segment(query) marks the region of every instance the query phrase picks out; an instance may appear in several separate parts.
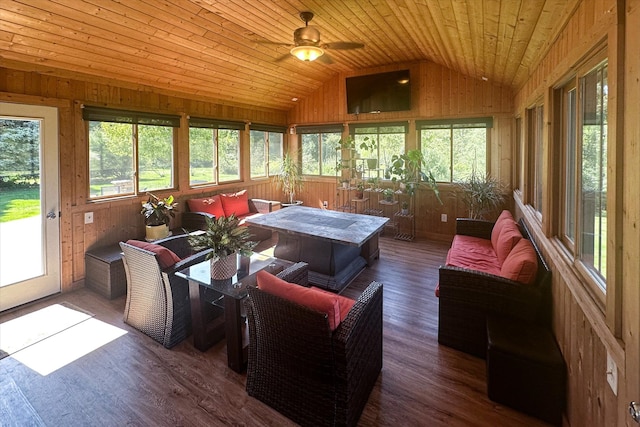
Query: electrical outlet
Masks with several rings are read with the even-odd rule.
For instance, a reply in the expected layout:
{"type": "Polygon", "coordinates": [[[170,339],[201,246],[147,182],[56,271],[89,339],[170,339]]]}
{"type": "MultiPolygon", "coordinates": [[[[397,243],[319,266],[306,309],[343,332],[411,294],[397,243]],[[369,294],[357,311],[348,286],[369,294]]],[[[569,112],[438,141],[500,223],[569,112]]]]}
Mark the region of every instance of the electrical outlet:
{"type": "Polygon", "coordinates": [[[609,384],[615,396],[617,396],[618,374],[617,367],[614,361],[609,353],[607,353],[607,360],[606,377],[609,384]]]}
{"type": "Polygon", "coordinates": [[[447,219],[447,214],[441,214],[441,222],[447,222],[448,218],[447,219]]]}
{"type": "Polygon", "coordinates": [[[89,224],[93,223],[93,212],[86,212],[84,215],[84,222],[85,224],[89,224]]]}
{"type": "Polygon", "coordinates": [[[323,207],[326,208],[328,207],[328,201],[323,201],[323,207]]]}

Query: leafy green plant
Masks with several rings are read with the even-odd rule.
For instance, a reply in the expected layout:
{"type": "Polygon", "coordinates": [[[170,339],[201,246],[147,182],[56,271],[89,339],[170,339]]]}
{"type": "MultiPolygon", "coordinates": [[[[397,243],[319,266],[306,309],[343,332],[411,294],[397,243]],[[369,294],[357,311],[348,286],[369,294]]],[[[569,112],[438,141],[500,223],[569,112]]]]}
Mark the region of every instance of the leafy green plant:
{"type": "Polygon", "coordinates": [[[456,184],[462,193],[462,199],[468,209],[468,216],[475,219],[481,218],[500,207],[505,202],[506,192],[504,186],[496,179],[489,175],[482,174],[477,172],[474,167],[468,179],[456,184]]]}
{"type": "Polygon", "coordinates": [[[295,203],[295,195],[301,191],[304,185],[302,178],[302,171],[297,159],[298,158],[297,153],[286,153],[282,162],[279,174],[275,176],[275,181],[277,189],[282,189],[290,204],[295,203]]]}
{"type": "Polygon", "coordinates": [[[168,225],[172,217],[175,217],[175,211],[178,205],[174,200],[174,198],[171,194],[168,198],[161,199],[151,193],[148,193],[149,197],[147,202],[143,203],[141,213],[145,218],[145,224],[149,226],[168,225]]]}
{"type": "Polygon", "coordinates": [[[239,224],[239,219],[233,214],[227,217],[223,216],[216,218],[207,217],[204,233],[198,234],[193,234],[188,236],[188,242],[194,251],[202,251],[211,248],[211,252],[207,255],[207,259],[212,259],[217,260],[223,258],[236,252],[243,256],[251,256],[257,243],[249,240],[250,236],[248,227],[239,224]]]}
{"type": "Polygon", "coordinates": [[[442,203],[437,183],[431,171],[423,172],[426,166],[424,157],[420,149],[411,150],[404,154],[392,156],[390,164],[385,171],[385,179],[391,179],[394,183],[398,182],[405,185],[405,192],[409,195],[413,195],[418,186],[425,184],[433,191],[441,205],[442,203]]]}
{"type": "Polygon", "coordinates": [[[394,192],[391,188],[387,188],[383,190],[383,196],[386,201],[391,201],[393,200],[394,192]]]}

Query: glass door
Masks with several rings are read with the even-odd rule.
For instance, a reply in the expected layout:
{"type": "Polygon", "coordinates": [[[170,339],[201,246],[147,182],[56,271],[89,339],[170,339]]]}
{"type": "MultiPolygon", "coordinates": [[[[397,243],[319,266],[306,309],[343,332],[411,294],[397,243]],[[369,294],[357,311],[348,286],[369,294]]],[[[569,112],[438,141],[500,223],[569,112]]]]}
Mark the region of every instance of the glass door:
{"type": "Polygon", "coordinates": [[[57,108],[6,103],[0,103],[0,311],[14,307],[60,291],[60,260],[58,162],[58,113],[57,108]]]}

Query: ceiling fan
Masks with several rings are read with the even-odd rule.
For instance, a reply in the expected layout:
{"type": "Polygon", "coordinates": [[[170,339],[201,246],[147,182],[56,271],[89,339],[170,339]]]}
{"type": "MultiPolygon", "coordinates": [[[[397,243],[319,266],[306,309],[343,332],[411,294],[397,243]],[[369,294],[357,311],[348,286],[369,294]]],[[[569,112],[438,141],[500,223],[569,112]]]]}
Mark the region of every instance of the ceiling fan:
{"type": "Polygon", "coordinates": [[[317,59],[322,62],[328,64],[332,63],[331,58],[325,54],[325,50],[346,50],[363,48],[365,44],[354,42],[348,42],[344,41],[329,43],[321,43],[320,36],[320,32],[316,26],[309,26],[309,22],[313,19],[314,15],[311,11],[304,11],[299,14],[300,18],[306,25],[295,30],[293,36],[294,44],[283,44],[289,46],[293,46],[290,51],[290,55],[288,54],[278,58],[276,62],[286,59],[292,55],[302,61],[313,61],[317,59]]]}

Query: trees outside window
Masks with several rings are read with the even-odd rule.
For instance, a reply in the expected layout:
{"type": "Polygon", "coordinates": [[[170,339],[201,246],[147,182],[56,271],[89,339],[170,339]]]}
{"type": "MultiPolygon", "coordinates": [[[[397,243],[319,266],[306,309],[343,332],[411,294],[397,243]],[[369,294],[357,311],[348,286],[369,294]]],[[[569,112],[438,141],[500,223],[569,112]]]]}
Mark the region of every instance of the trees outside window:
{"type": "Polygon", "coordinates": [[[336,170],[336,166],[341,156],[339,148],[343,128],[342,124],[337,124],[333,125],[313,126],[299,126],[295,131],[300,135],[301,141],[301,165],[303,175],[331,176],[335,176],[336,170]]]}
{"type": "Polygon", "coordinates": [[[483,175],[488,173],[487,167],[488,135],[487,128],[492,126],[492,118],[480,118],[478,119],[443,120],[418,121],[416,124],[419,132],[420,145],[424,158],[434,177],[439,182],[460,182],[469,178],[474,170],[483,175]]]}
{"type": "MultiPolygon", "coordinates": [[[[406,135],[408,131],[408,125],[405,121],[395,123],[384,123],[374,124],[350,125],[350,133],[354,139],[355,147],[357,152],[363,158],[368,158],[377,159],[377,172],[384,171],[390,167],[394,155],[401,155],[405,153],[406,139],[406,135]]],[[[383,178],[382,174],[375,176],[370,173],[369,176],[374,178],[377,177],[383,178]]]]}
{"type": "Polygon", "coordinates": [[[83,117],[88,123],[89,157],[89,198],[110,197],[173,188],[174,184],[173,151],[176,129],[179,125],[179,116],[174,116],[106,109],[94,107],[84,107],[83,117]]]}
{"type": "Polygon", "coordinates": [[[190,118],[189,125],[190,186],[218,184],[240,179],[240,133],[244,128],[244,122],[221,121],[203,118],[190,118]]]}
{"type": "Polygon", "coordinates": [[[280,127],[264,125],[253,125],[250,134],[250,142],[251,178],[257,178],[277,175],[283,156],[283,142],[285,129],[280,127]]]}

